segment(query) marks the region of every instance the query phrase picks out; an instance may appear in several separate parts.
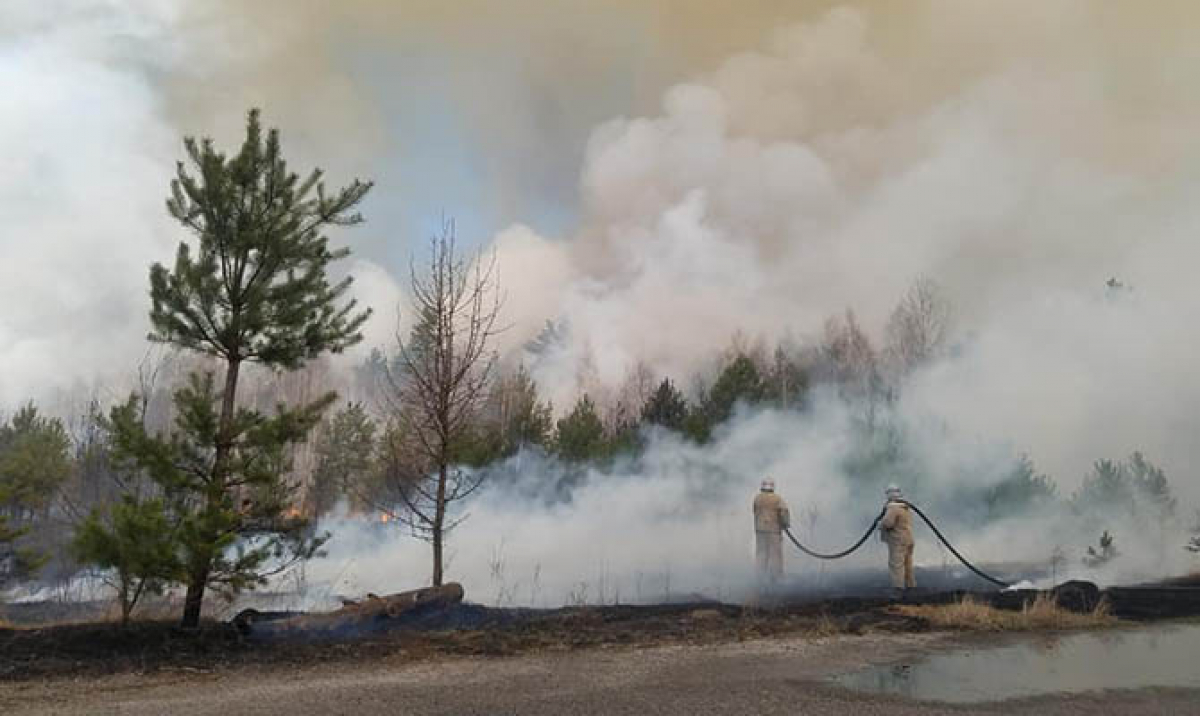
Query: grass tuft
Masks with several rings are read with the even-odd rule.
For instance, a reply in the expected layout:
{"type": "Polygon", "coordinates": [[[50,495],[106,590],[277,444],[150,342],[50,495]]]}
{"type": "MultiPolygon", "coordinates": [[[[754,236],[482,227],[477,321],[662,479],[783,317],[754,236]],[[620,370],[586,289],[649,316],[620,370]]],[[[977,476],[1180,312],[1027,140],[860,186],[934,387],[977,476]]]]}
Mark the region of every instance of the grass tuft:
{"type": "Polygon", "coordinates": [[[827,614],[823,613],[810,630],[811,635],[819,638],[835,636],[846,632],[844,626],[827,614]]]}
{"type": "Polygon", "coordinates": [[[925,619],[934,627],[975,631],[1020,631],[1076,629],[1093,628],[1113,625],[1118,621],[1110,612],[1108,603],[1103,600],[1090,613],[1078,613],[1062,608],[1049,594],[1041,593],[1032,601],[1027,603],[1020,611],[1002,610],[980,602],[968,595],[957,602],[946,605],[903,605],[896,607],[898,613],[925,619]]]}

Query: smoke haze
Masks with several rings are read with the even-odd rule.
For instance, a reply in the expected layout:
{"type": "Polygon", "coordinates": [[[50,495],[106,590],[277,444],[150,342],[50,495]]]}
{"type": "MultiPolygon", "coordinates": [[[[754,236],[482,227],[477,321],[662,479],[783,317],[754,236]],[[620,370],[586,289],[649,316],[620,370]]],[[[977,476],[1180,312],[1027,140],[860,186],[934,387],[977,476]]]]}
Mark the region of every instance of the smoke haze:
{"type": "MultiPolygon", "coordinates": [[[[560,411],[582,390],[619,384],[639,361],[683,383],[737,335],[764,341],[817,339],[826,319],[851,307],[874,337],[907,287],[920,276],[935,280],[953,307],[952,351],[910,378],[891,417],[921,448],[923,478],[908,491],[923,505],[965,483],[988,485],[1023,452],[1070,494],[1094,460],[1142,450],[1165,467],[1185,513],[1200,501],[1197,354],[1200,154],[1200,11],[1193,3],[986,2],[838,3],[721,2],[579,3],[463,3],[188,3],[166,0],[8,3],[0,12],[0,84],[12,98],[0,119],[0,251],[7,277],[0,285],[0,404],[127,374],[145,349],[147,265],[170,259],[181,235],[161,207],[184,133],[235,141],[249,105],[261,105],[296,168],[320,164],[339,185],[356,176],[377,179],[362,228],[333,239],[353,247],[357,295],[377,311],[362,350],[390,341],[411,252],[444,211],[458,216],[469,245],[495,249],[508,295],[504,351],[523,360],[560,411]],[[538,356],[521,353],[548,320],[563,322],[565,339],[538,356]]],[[[544,508],[495,489],[482,495],[452,543],[451,577],[466,580],[469,594],[498,589],[491,566],[503,557],[517,603],[537,601],[533,575],[539,573],[546,604],[603,587],[628,599],[661,591],[739,594],[749,575],[749,500],[761,475],[771,473],[797,513],[814,506],[825,538],[840,545],[878,510],[878,495],[853,494],[842,468],[850,416],[831,398],[804,414],[743,413],[705,449],[656,436],[639,465],[591,474],[568,503],[544,508]]],[[[400,537],[368,550],[368,535],[346,522],[336,529],[329,560],[309,568],[325,581],[355,579],[364,590],[401,588],[425,579],[424,546],[400,537]]],[[[1046,520],[963,535],[963,546],[979,560],[1044,559],[1056,543],[1081,544],[1046,520]]],[[[1128,546],[1127,557],[1166,570],[1176,561],[1154,546],[1128,546]]],[[[562,468],[533,460],[501,468],[528,476],[562,468]]]]}

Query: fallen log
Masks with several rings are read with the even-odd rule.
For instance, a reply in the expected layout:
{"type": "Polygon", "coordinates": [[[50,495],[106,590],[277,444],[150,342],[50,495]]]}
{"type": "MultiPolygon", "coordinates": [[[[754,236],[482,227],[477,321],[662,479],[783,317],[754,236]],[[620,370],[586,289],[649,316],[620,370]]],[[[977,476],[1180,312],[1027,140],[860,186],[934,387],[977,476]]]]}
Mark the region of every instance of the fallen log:
{"type": "Polygon", "coordinates": [[[279,615],[248,609],[235,616],[232,622],[242,634],[257,636],[341,636],[354,633],[374,631],[401,625],[404,620],[457,605],[463,600],[464,590],[459,583],[450,583],[442,586],[417,589],[384,596],[368,595],[364,600],[344,602],[342,609],[323,613],[287,613],[279,615]]]}

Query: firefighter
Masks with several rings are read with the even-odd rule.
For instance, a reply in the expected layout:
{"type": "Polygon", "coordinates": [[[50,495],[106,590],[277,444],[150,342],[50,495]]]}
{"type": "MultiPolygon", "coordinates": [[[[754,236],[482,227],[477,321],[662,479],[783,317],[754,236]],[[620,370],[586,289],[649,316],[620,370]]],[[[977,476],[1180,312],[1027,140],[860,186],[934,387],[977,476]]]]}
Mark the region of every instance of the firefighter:
{"type": "Polygon", "coordinates": [[[913,574],[913,561],[914,541],[912,531],[912,512],[904,501],[902,492],[898,486],[891,484],[886,489],[887,502],[884,515],[880,523],[881,540],[888,545],[888,563],[892,587],[900,593],[916,586],[913,574]]]}
{"type": "Polygon", "coordinates": [[[782,548],[782,530],[790,527],[790,515],[788,507],[781,497],[776,493],[774,480],[767,478],[762,481],[760,492],[755,497],[753,504],[754,519],[756,538],[756,562],[760,583],[770,586],[777,584],[783,577],[782,548]]]}

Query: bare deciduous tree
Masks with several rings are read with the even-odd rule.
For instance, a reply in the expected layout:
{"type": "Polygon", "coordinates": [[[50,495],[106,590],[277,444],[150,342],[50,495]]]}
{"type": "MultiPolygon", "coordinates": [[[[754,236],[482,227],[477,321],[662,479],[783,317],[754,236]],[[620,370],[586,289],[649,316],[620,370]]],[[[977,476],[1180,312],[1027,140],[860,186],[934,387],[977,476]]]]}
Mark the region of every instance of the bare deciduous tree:
{"type": "Polygon", "coordinates": [[[391,418],[384,445],[385,490],[394,509],[389,510],[396,519],[411,528],[416,536],[431,542],[433,555],[432,584],[437,587],[443,583],[443,550],[446,535],[462,521],[448,518],[448,506],[471,495],[481,485],[481,474],[462,470],[457,461],[485,403],[496,360],[489,344],[498,331],[497,321],[502,299],[497,289],[495,258],[462,255],[456,248],[453,222],[446,222],[440,235],[431,239],[429,265],[410,269],[416,324],[407,340],[397,334],[397,357],[387,368],[386,399],[391,418]]]}
{"type": "Polygon", "coordinates": [[[653,368],[643,360],[638,360],[627,372],[625,380],[619,392],[619,399],[626,404],[638,406],[645,404],[657,387],[659,379],[653,368]]]}
{"type": "Polygon", "coordinates": [[[935,357],[945,344],[950,318],[950,308],[935,282],[927,278],[920,278],[913,283],[892,313],[886,328],[888,355],[901,372],[906,372],[935,357]]]}
{"type": "Polygon", "coordinates": [[[847,310],[843,317],[832,317],[826,321],[824,333],[820,348],[821,368],[841,389],[844,395],[856,397],[873,399],[880,386],[877,354],[869,338],[860,326],[853,311],[847,310]]]}

